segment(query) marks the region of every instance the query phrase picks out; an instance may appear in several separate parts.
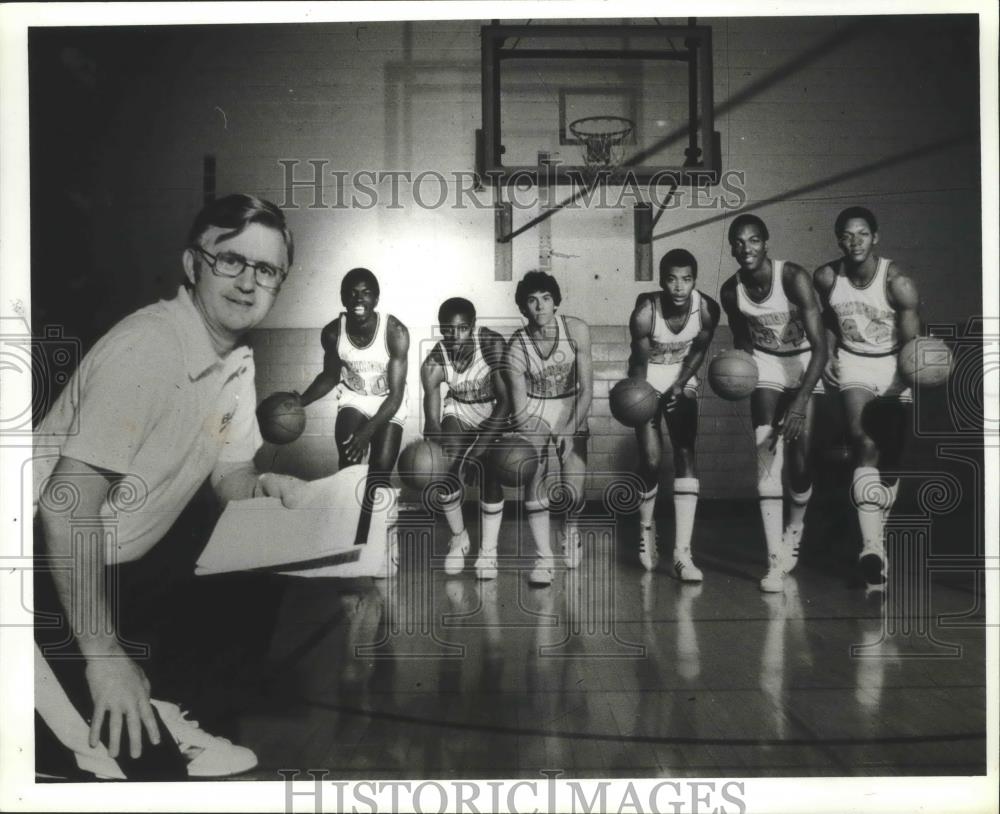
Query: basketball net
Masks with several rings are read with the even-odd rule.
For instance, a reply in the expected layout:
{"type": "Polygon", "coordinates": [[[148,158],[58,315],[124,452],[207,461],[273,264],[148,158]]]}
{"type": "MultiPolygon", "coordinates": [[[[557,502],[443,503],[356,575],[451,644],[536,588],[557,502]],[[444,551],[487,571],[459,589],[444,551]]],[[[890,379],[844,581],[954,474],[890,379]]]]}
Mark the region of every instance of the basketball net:
{"type": "Polygon", "coordinates": [[[623,117],[611,116],[593,116],[576,120],[569,125],[569,131],[583,143],[583,159],[589,181],[593,183],[600,179],[607,180],[618,173],[624,160],[625,152],[623,145],[634,129],[634,122],[623,117]]]}

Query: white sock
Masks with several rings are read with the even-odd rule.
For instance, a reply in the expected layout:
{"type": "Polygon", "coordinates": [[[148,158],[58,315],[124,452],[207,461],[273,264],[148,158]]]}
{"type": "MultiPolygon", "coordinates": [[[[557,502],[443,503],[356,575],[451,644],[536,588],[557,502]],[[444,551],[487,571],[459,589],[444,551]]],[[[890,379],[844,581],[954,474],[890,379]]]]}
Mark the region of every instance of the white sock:
{"type": "Polygon", "coordinates": [[[888,499],[886,504],[883,508],[883,522],[887,521],[898,495],[900,482],[898,477],[893,484],[887,487],[888,491],[888,499]]]}
{"type": "Polygon", "coordinates": [[[444,496],[441,501],[441,506],[449,527],[453,536],[459,535],[465,531],[465,525],[462,510],[462,501],[463,495],[461,490],[444,496]]]}
{"type": "Polygon", "coordinates": [[[639,519],[641,526],[647,526],[652,525],[654,516],[655,505],[658,493],[658,485],[654,484],[650,489],[640,494],[640,503],[638,509],[639,519]]]}
{"type": "Polygon", "coordinates": [[[859,467],[854,470],[851,491],[857,510],[863,545],[862,554],[872,552],[884,556],[883,531],[883,511],[885,507],[887,490],[881,482],[878,469],[874,467],[859,467]]]}
{"type": "Polygon", "coordinates": [[[502,500],[497,503],[481,502],[481,552],[496,551],[499,533],[501,526],[504,504],[502,500]]]}
{"type": "Polygon", "coordinates": [[[758,477],[758,491],[762,520],[768,555],[770,563],[781,557],[781,542],[783,531],[783,495],[782,472],[784,453],[783,439],[779,438],[772,451],[771,447],[775,430],[772,426],[760,426],[755,428],[755,435],[758,477]]]}
{"type": "Polygon", "coordinates": [[[801,493],[796,492],[790,489],[790,499],[788,527],[797,530],[801,529],[804,525],[804,520],[809,501],[812,495],[813,490],[811,486],[801,493]]]}
{"type": "Polygon", "coordinates": [[[547,502],[539,501],[525,501],[525,509],[527,513],[529,526],[536,546],[536,551],[539,557],[552,557],[550,538],[550,521],[549,506],[547,502]]]}
{"type": "Polygon", "coordinates": [[[695,478],[674,478],[675,535],[675,554],[686,559],[690,559],[691,553],[690,548],[699,490],[699,480],[695,478]]]}

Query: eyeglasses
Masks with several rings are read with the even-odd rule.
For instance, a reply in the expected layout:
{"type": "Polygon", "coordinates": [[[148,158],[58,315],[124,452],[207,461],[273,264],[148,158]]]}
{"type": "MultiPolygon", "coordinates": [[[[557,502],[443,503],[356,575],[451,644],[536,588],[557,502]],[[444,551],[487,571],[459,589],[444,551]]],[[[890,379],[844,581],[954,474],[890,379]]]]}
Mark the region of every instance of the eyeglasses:
{"type": "Polygon", "coordinates": [[[251,262],[241,255],[231,252],[224,252],[214,255],[210,253],[200,246],[191,247],[201,253],[207,260],[213,273],[217,276],[229,278],[235,278],[240,276],[247,267],[253,269],[256,284],[262,288],[270,290],[277,290],[287,276],[287,271],[263,262],[251,262]]]}

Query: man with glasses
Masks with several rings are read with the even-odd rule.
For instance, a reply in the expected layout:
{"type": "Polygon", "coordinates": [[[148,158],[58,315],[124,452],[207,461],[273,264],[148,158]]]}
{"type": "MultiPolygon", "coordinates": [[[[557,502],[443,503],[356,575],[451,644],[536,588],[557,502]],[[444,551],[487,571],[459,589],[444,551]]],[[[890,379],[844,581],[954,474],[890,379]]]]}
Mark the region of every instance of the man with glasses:
{"type": "Polygon", "coordinates": [[[35,465],[36,601],[36,770],[42,774],[158,780],[187,776],[221,776],[245,771],[257,763],[252,751],[204,733],[174,705],[155,700],[147,671],[157,666],[155,645],[142,663],[128,644],[132,609],[117,598],[135,595],[153,622],[183,613],[192,597],[170,583],[167,554],[177,558],[184,542],[174,523],[207,478],[221,502],[255,496],[275,496],[292,505],[303,482],[290,476],[257,473],[252,459],[262,443],[255,417],[254,359],[244,335],[264,318],[273,305],[293,258],[293,241],[282,213],[272,203],[245,195],[231,195],[207,204],[196,218],[181,259],[186,279],[175,298],[138,310],[114,326],[84,358],[71,381],[37,429],[35,465]],[[78,518],[91,518],[94,533],[80,541],[78,518]],[[42,623],[46,615],[60,622],[56,628],[42,623]]]}

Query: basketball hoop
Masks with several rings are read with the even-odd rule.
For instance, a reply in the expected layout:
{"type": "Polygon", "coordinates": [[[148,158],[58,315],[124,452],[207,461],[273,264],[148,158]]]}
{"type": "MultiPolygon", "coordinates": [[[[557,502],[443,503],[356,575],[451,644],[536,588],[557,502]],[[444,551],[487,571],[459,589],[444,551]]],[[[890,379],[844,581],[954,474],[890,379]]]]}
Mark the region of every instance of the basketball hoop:
{"type": "Polygon", "coordinates": [[[591,116],[575,120],[567,126],[570,131],[584,146],[583,156],[585,165],[590,173],[595,176],[603,170],[617,171],[624,159],[624,149],[622,145],[634,130],[635,124],[631,119],[615,116],[591,116]]]}

